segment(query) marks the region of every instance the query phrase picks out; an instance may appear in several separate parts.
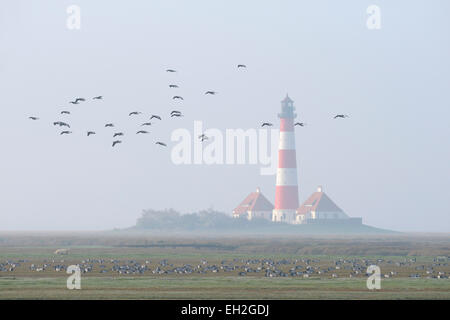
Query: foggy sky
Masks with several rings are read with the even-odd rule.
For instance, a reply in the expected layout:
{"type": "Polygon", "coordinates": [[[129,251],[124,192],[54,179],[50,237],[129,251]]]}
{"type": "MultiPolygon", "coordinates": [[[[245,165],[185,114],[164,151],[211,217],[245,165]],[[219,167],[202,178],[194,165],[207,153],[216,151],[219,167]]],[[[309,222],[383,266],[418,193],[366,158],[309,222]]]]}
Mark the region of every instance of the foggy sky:
{"type": "Polygon", "coordinates": [[[0,230],[99,230],[133,225],[144,208],[171,208],[185,212],[211,207],[228,213],[258,186],[270,201],[274,202],[275,176],[261,176],[259,165],[173,165],[170,159],[170,146],[166,149],[153,145],[156,140],[169,142],[172,130],[179,128],[193,129],[194,120],[202,120],[205,128],[257,128],[265,121],[276,123],[281,101],[287,92],[295,102],[298,119],[307,123],[307,127],[295,129],[300,200],[304,201],[319,185],[349,216],[362,216],[364,223],[378,227],[406,231],[450,231],[450,125],[450,41],[449,3],[445,1],[235,1],[164,0],[158,1],[30,1],[4,0],[0,5],[0,86],[1,98],[0,137],[0,230]],[[66,8],[73,3],[81,7],[81,30],[68,30],[66,8]],[[381,7],[381,30],[368,30],[366,9],[372,3],[381,7]],[[148,120],[150,114],[161,114],[165,119],[149,128],[149,136],[136,136],[137,125],[148,120]],[[127,134],[118,148],[111,148],[113,130],[102,128],[109,121],[127,134]],[[51,122],[66,119],[72,126],[73,135],[61,137],[51,122]],[[67,103],[76,97],[91,98],[102,94],[105,100],[72,106],[67,103]],[[185,118],[167,119],[172,109],[183,110],[185,118]],[[127,114],[135,109],[146,114],[133,119],[127,114]],[[347,113],[351,118],[332,120],[335,113],[347,113]],[[176,93],[186,98],[182,104],[170,98],[176,93]],[[73,111],[71,117],[61,117],[58,112],[65,109],[73,111]],[[206,90],[219,91],[215,97],[203,95],[206,90]],[[95,137],[85,137],[86,130],[98,131],[95,137]],[[35,122],[26,119],[32,114],[41,118],[35,122]],[[239,63],[248,65],[246,70],[235,69],[239,63]],[[165,73],[166,68],[178,69],[176,74],[165,73]],[[181,87],[176,90],[167,88],[170,82],[181,87]]]}

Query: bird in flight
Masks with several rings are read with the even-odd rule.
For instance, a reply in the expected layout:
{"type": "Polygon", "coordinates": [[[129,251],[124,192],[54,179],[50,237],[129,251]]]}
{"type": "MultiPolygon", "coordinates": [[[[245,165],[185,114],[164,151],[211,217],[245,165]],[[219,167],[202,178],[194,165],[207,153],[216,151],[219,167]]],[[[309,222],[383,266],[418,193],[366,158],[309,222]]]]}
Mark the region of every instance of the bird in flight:
{"type": "Polygon", "coordinates": [[[61,111],[61,114],[72,114],[68,111],[61,111]]]}
{"type": "Polygon", "coordinates": [[[128,116],[137,115],[141,114],[141,112],[135,111],[128,114],[130,115],[128,116]]]}
{"type": "Polygon", "coordinates": [[[184,100],[183,97],[179,96],[173,96],[173,99],[177,99],[184,100]]]}
{"type": "Polygon", "coordinates": [[[148,134],[148,132],[144,130],[141,130],[136,133],[137,134],[148,134]]]}
{"type": "Polygon", "coordinates": [[[167,146],[165,143],[161,142],[160,143],[159,141],[155,143],[162,146],[166,146],[165,147],[167,146]]]}
{"type": "Polygon", "coordinates": [[[336,114],[338,115],[334,116],[334,119],[341,118],[347,118],[350,116],[342,114],[336,114]]]}
{"type": "Polygon", "coordinates": [[[71,104],[79,104],[80,101],[83,102],[86,100],[83,98],[77,98],[73,101],[70,101],[71,104]]]}
{"type": "Polygon", "coordinates": [[[93,131],[88,131],[87,134],[88,138],[90,135],[94,135],[97,134],[93,131]]]}
{"type": "Polygon", "coordinates": [[[171,84],[170,83],[169,88],[179,88],[178,85],[171,84]]]}
{"type": "Polygon", "coordinates": [[[168,72],[173,73],[177,71],[173,69],[172,69],[167,69],[166,72],[168,72]]]}
{"type": "Polygon", "coordinates": [[[184,116],[180,113],[175,113],[171,114],[171,117],[180,117],[184,116]]]}
{"type": "Polygon", "coordinates": [[[53,123],[54,126],[59,125],[60,127],[63,126],[70,128],[70,125],[66,123],[61,121],[58,121],[53,123]]]}
{"type": "Polygon", "coordinates": [[[125,134],[121,132],[116,132],[118,133],[114,133],[113,138],[117,136],[122,136],[125,134]]]}
{"type": "Polygon", "coordinates": [[[266,122],[265,121],[262,125],[262,127],[269,126],[273,126],[273,124],[266,122]]]}
{"type": "Polygon", "coordinates": [[[34,116],[30,116],[29,119],[34,120],[39,120],[39,118],[34,116]]]}
{"type": "Polygon", "coordinates": [[[214,91],[208,91],[204,93],[206,94],[204,95],[209,95],[207,94],[214,95],[218,93],[214,91]]]}
{"type": "Polygon", "coordinates": [[[154,118],[159,119],[157,120],[161,120],[161,117],[157,115],[152,115],[150,119],[151,120],[154,118]]]}
{"type": "Polygon", "coordinates": [[[152,124],[149,122],[145,122],[147,123],[144,123],[140,126],[149,126],[152,124]]]}
{"type": "Polygon", "coordinates": [[[119,140],[115,140],[117,141],[113,141],[112,146],[113,147],[117,144],[119,144],[123,142],[119,140]]]}
{"type": "Polygon", "coordinates": [[[62,135],[66,134],[70,134],[73,132],[69,131],[63,131],[59,134],[62,135]]]}
{"type": "Polygon", "coordinates": [[[171,115],[177,113],[177,114],[181,114],[181,112],[176,110],[172,110],[174,111],[171,111],[171,115]]]}
{"type": "Polygon", "coordinates": [[[208,139],[210,139],[204,134],[203,134],[198,137],[202,142],[208,139]]]}
{"type": "Polygon", "coordinates": [[[237,68],[246,68],[246,65],[242,64],[238,64],[237,68]]]}
{"type": "Polygon", "coordinates": [[[298,122],[293,125],[295,126],[301,126],[302,127],[306,125],[307,124],[303,123],[298,122]]]}
{"type": "Polygon", "coordinates": [[[92,100],[99,100],[103,99],[103,96],[97,96],[92,98],[94,99],[92,100]]]}
{"type": "Polygon", "coordinates": [[[108,123],[104,125],[106,126],[104,127],[114,127],[114,124],[110,123],[108,123]]]}

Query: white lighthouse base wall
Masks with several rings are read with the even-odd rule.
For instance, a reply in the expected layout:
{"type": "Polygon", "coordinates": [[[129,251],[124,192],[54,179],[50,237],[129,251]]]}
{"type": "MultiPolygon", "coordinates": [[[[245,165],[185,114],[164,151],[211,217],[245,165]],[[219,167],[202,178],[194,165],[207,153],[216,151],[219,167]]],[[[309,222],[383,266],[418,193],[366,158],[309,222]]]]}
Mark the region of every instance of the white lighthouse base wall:
{"type": "Polygon", "coordinates": [[[260,219],[265,219],[271,221],[272,221],[272,211],[247,211],[247,212],[239,214],[233,213],[232,216],[234,218],[244,218],[244,216],[247,220],[260,219]]]}
{"type": "Polygon", "coordinates": [[[314,219],[348,219],[349,217],[348,215],[341,211],[323,211],[319,212],[311,211],[311,218],[314,219]]]}
{"type": "Polygon", "coordinates": [[[265,219],[270,221],[272,218],[272,212],[270,211],[249,211],[248,216],[249,216],[249,220],[256,219],[265,219]]]}
{"type": "Polygon", "coordinates": [[[274,209],[272,213],[272,221],[275,222],[281,222],[293,224],[297,224],[298,222],[296,219],[296,210],[284,209],[274,209]]]}
{"type": "Polygon", "coordinates": [[[310,212],[309,212],[305,214],[296,214],[296,224],[306,224],[306,221],[312,218],[312,216],[310,212]]]}

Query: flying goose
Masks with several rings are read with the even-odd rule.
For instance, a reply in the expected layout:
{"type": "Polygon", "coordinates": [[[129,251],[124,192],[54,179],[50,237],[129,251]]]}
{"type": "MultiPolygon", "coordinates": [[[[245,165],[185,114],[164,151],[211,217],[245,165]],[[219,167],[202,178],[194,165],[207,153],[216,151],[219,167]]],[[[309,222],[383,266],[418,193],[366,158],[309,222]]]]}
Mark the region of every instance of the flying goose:
{"type": "Polygon", "coordinates": [[[341,118],[347,118],[350,116],[342,114],[336,114],[338,115],[334,116],[334,119],[341,118]]]}

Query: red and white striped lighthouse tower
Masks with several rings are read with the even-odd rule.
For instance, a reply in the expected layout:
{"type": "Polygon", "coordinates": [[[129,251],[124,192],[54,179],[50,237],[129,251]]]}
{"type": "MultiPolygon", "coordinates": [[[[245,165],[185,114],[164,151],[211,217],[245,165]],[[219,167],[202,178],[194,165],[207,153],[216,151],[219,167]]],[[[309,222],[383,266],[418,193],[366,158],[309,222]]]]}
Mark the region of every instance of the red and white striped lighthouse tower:
{"type": "Polygon", "coordinates": [[[279,155],[276,182],[275,207],[272,216],[272,221],[281,221],[289,223],[296,223],[296,211],[299,206],[298,193],[296,154],[294,128],[294,122],[295,116],[293,102],[288,95],[281,103],[281,111],[278,115],[280,119],[280,133],[278,157],[279,155]]]}

